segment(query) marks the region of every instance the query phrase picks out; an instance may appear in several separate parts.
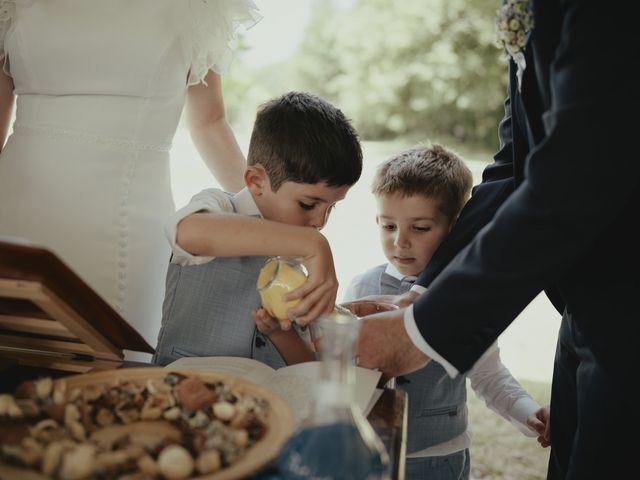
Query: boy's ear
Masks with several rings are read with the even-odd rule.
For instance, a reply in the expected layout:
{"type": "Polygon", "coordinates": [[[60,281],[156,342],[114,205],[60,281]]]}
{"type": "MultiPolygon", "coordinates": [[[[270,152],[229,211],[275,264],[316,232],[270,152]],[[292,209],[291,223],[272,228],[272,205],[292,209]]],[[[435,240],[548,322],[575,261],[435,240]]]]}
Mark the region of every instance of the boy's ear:
{"type": "Polygon", "coordinates": [[[375,220],[377,225],[381,224],[380,223],[379,217],[380,216],[376,215],[375,220]]]}
{"type": "Polygon", "coordinates": [[[255,164],[246,167],[244,174],[244,180],[247,187],[251,194],[255,196],[261,196],[265,188],[270,188],[268,176],[265,169],[260,164],[255,164]]]}

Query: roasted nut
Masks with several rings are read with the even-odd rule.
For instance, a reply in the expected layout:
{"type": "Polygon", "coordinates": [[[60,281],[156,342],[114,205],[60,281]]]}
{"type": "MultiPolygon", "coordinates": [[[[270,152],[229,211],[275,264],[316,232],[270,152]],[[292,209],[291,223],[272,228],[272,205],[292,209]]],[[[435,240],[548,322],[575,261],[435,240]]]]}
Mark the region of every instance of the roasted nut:
{"type": "Polygon", "coordinates": [[[80,418],[80,412],[78,408],[75,404],[70,403],[65,406],[64,423],[67,428],[70,423],[77,422],[80,418]]]}
{"type": "Polygon", "coordinates": [[[151,396],[147,399],[141,411],[140,418],[143,420],[154,420],[160,418],[162,415],[163,411],[171,406],[172,397],[165,393],[159,393],[151,396]]]}
{"type": "Polygon", "coordinates": [[[238,430],[234,431],[233,440],[237,447],[243,448],[247,446],[249,441],[249,435],[247,430],[241,429],[243,430],[238,430]]]}
{"type": "Polygon", "coordinates": [[[114,423],[115,417],[113,413],[105,408],[101,408],[97,413],[95,419],[96,423],[101,427],[104,427],[112,425],[114,423]]]}
{"type": "Polygon", "coordinates": [[[16,398],[15,402],[25,417],[34,417],[40,415],[40,410],[37,405],[35,401],[31,399],[22,399],[16,398]]]}
{"type": "Polygon", "coordinates": [[[176,420],[180,417],[181,413],[181,409],[178,407],[174,407],[169,409],[164,412],[163,417],[167,420],[176,420]]]}
{"type": "Polygon", "coordinates": [[[42,473],[47,476],[51,476],[55,473],[62,458],[62,453],[64,449],[64,445],[63,442],[51,442],[46,448],[44,452],[43,457],[41,468],[42,473]]]}
{"type": "Polygon", "coordinates": [[[22,441],[22,453],[20,457],[23,462],[27,465],[31,466],[36,465],[40,463],[43,457],[44,451],[43,447],[34,439],[30,437],[25,437],[22,441]]]}
{"type": "Polygon", "coordinates": [[[23,412],[17,404],[13,396],[9,394],[0,394],[0,416],[8,416],[14,418],[19,418],[23,416],[23,412]]]}
{"type": "Polygon", "coordinates": [[[81,392],[82,399],[86,402],[90,402],[98,400],[103,394],[105,390],[104,386],[101,384],[97,385],[93,385],[84,387],[81,392]]]}
{"type": "Polygon", "coordinates": [[[248,427],[254,422],[256,421],[256,414],[253,410],[253,408],[248,406],[247,403],[240,403],[235,405],[235,409],[236,411],[235,415],[229,425],[234,428],[242,428],[246,429],[248,427]]]}
{"type": "Polygon", "coordinates": [[[161,394],[166,394],[172,392],[172,386],[168,384],[162,379],[149,379],[146,383],[146,387],[150,394],[154,395],[161,394]]]}
{"type": "Polygon", "coordinates": [[[194,462],[191,456],[187,450],[181,446],[177,445],[170,445],[163,449],[158,458],[158,466],[161,474],[165,477],[172,480],[187,478],[193,470],[194,466],[194,462]]]}
{"type": "Polygon", "coordinates": [[[35,382],[35,388],[36,394],[39,399],[46,399],[51,394],[53,385],[53,380],[49,376],[44,378],[40,379],[35,382]]]}
{"type": "Polygon", "coordinates": [[[228,402],[217,402],[212,407],[214,415],[219,419],[223,421],[228,421],[232,419],[235,414],[235,409],[234,405],[228,402]]]}
{"type": "Polygon", "coordinates": [[[115,411],[118,418],[125,424],[129,424],[134,422],[138,420],[140,416],[140,412],[135,406],[128,402],[124,402],[116,406],[115,411]]]}
{"type": "Polygon", "coordinates": [[[57,404],[53,403],[43,407],[43,411],[46,415],[48,417],[54,420],[60,424],[64,424],[64,417],[66,409],[66,403],[57,404]]]}
{"type": "Polygon", "coordinates": [[[203,450],[206,439],[206,437],[202,430],[194,430],[192,435],[191,448],[192,451],[199,452],[203,450]]]}
{"type": "Polygon", "coordinates": [[[211,405],[216,399],[216,395],[214,391],[209,390],[202,380],[196,377],[190,377],[180,382],[175,389],[175,393],[179,404],[184,408],[193,411],[204,409],[211,405]]]}
{"type": "Polygon", "coordinates": [[[104,472],[102,473],[111,478],[111,474],[122,466],[129,467],[134,463],[137,463],[137,459],[145,454],[145,451],[143,447],[138,445],[129,445],[123,449],[112,451],[97,453],[95,460],[94,471],[104,472]]]}
{"type": "Polygon", "coordinates": [[[67,400],[70,402],[73,402],[81,396],[81,389],[76,387],[77,388],[74,388],[69,391],[67,400]]]}
{"type": "Polygon", "coordinates": [[[59,381],[54,384],[52,397],[54,405],[60,405],[65,403],[66,399],[66,395],[67,385],[65,381],[59,381]]]}
{"type": "Polygon", "coordinates": [[[14,394],[16,398],[29,398],[33,399],[37,398],[36,390],[35,381],[31,380],[26,380],[21,382],[16,388],[14,394]]]}
{"type": "Polygon", "coordinates": [[[83,425],[79,422],[75,421],[76,422],[71,422],[66,426],[73,439],[81,442],[86,439],[86,431],[83,425]]]}
{"type": "Polygon", "coordinates": [[[96,450],[94,445],[86,443],[83,443],[63,455],[62,460],[62,465],[59,474],[60,478],[64,480],[79,480],[88,477],[92,472],[94,464],[96,450]]]}
{"type": "Polygon", "coordinates": [[[137,464],[138,468],[140,472],[146,475],[153,477],[157,476],[159,472],[158,466],[154,459],[148,455],[144,455],[138,459],[137,464]]]}
{"type": "Polygon", "coordinates": [[[190,418],[187,422],[191,428],[196,429],[202,428],[208,424],[210,420],[208,416],[202,411],[198,410],[194,416],[190,418]]]}
{"type": "Polygon", "coordinates": [[[48,441],[50,437],[53,430],[57,430],[59,427],[58,423],[52,419],[46,419],[39,422],[30,430],[31,436],[36,439],[41,440],[48,441]]]}
{"type": "Polygon", "coordinates": [[[216,450],[210,450],[205,452],[201,453],[196,461],[196,468],[200,474],[206,474],[215,472],[221,468],[221,460],[220,453],[216,450]]]}

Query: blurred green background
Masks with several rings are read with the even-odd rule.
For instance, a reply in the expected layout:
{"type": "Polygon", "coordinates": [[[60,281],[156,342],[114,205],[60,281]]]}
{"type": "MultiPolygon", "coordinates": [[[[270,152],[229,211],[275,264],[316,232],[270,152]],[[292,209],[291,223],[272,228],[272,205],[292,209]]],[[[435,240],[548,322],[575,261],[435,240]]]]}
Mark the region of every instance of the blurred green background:
{"type": "MultiPolygon", "coordinates": [[[[497,0],[359,0],[314,0],[300,2],[308,6],[302,37],[291,38],[288,48],[295,42],[295,48],[288,58],[256,67],[248,54],[261,46],[250,42],[252,31],[240,37],[231,71],[223,83],[228,116],[235,130],[250,131],[256,106],[267,99],[289,90],[302,90],[317,94],[339,106],[352,119],[363,140],[420,139],[428,138],[456,145],[464,150],[494,151],[497,146],[496,127],[502,115],[502,105],[506,92],[506,61],[495,44],[494,18],[497,0]]],[[[258,3],[266,17],[252,29],[257,29],[274,19],[268,17],[272,3],[289,3],[272,0],[258,3]]],[[[284,31],[302,20],[292,14],[289,20],[280,19],[284,31]]],[[[266,50],[261,61],[270,55],[266,50]]]]}

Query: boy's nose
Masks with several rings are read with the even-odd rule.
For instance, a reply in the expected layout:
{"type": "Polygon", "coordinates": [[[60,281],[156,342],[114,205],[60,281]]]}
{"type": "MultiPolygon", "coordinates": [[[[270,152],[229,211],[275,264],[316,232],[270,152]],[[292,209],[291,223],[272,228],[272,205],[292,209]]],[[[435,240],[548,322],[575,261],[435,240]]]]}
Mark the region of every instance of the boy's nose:
{"type": "Polygon", "coordinates": [[[328,220],[330,210],[326,208],[326,210],[320,212],[311,219],[310,226],[312,226],[317,229],[320,230],[325,226],[328,220]]]}
{"type": "Polygon", "coordinates": [[[396,235],[394,244],[398,247],[401,248],[406,248],[410,246],[410,242],[405,234],[399,231],[398,231],[396,235]]]}
{"type": "Polygon", "coordinates": [[[320,230],[325,226],[326,222],[326,221],[323,216],[323,220],[318,220],[314,219],[310,224],[309,226],[310,226],[317,229],[318,230],[320,230]]]}

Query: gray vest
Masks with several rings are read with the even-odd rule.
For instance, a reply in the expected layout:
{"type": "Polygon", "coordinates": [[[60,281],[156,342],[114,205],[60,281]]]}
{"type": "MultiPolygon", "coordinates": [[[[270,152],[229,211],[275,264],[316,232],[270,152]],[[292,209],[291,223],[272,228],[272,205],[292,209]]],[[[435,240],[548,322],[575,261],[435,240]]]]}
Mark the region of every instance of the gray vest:
{"type": "Polygon", "coordinates": [[[184,266],[170,263],[166,279],[166,288],[162,311],[162,322],[153,363],[165,365],[182,357],[201,356],[235,356],[256,359],[276,369],[286,365],[283,359],[269,339],[257,331],[250,310],[260,308],[261,302],[256,287],[257,276],[267,257],[248,256],[244,257],[218,257],[202,265],[184,266]]]}
{"type": "MultiPolygon", "coordinates": [[[[407,453],[412,453],[450,440],[466,431],[468,421],[466,403],[466,375],[451,379],[442,366],[433,360],[424,368],[396,378],[396,388],[406,391],[409,399],[408,412],[408,434],[407,453]]],[[[368,270],[358,278],[362,281],[356,291],[357,297],[378,294],[386,294],[395,295],[404,293],[411,288],[411,284],[397,279],[385,273],[386,264],[368,270]]]]}

